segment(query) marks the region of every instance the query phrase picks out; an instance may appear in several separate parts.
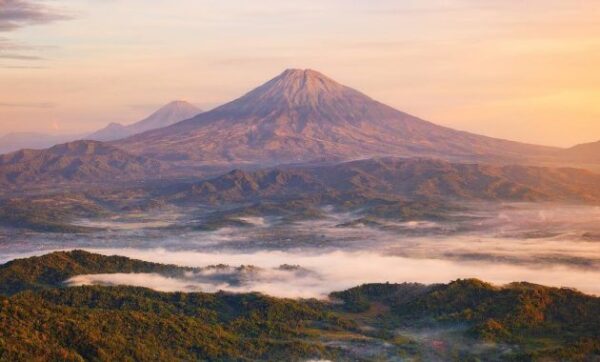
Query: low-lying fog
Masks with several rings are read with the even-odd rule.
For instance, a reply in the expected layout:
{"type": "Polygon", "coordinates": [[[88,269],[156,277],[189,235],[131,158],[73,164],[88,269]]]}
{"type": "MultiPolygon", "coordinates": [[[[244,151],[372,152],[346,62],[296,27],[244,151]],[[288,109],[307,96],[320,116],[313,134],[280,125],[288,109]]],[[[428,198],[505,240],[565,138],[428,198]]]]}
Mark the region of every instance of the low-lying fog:
{"type": "Polygon", "coordinates": [[[331,214],[325,219],[288,223],[273,219],[252,217],[244,220],[250,227],[227,227],[214,231],[193,231],[188,228],[178,228],[172,214],[164,216],[170,225],[157,224],[156,219],[140,219],[148,222],[137,222],[135,218],[89,221],[85,222],[106,227],[105,231],[88,234],[12,234],[4,231],[0,244],[0,263],[14,258],[46,253],[50,251],[80,248],[104,254],[117,254],[149,261],[199,267],[220,264],[235,266],[252,265],[259,268],[227,268],[214,272],[198,273],[175,279],[153,274],[80,276],[72,279],[71,284],[103,283],[145,286],[164,291],[208,291],[225,290],[239,292],[256,291],[282,297],[321,297],[334,290],[339,290],[369,282],[446,282],[458,278],[477,278],[497,284],[519,281],[575,288],[585,292],[600,295],[600,207],[521,204],[508,204],[500,206],[480,208],[455,222],[382,222],[378,225],[339,226],[356,218],[350,214],[331,214]],[[298,266],[290,268],[279,268],[283,264],[298,266]],[[236,278],[227,278],[223,274],[236,274],[236,278]]]}
{"type": "Polygon", "coordinates": [[[534,267],[495,262],[491,263],[455,261],[429,258],[425,259],[409,258],[366,251],[291,252],[285,251],[269,251],[248,253],[230,252],[204,253],[192,251],[167,251],[163,249],[89,249],[92,251],[107,255],[118,254],[150,261],[198,267],[222,263],[230,265],[255,265],[264,268],[246,276],[240,284],[230,284],[219,278],[212,279],[202,275],[176,279],[168,278],[153,274],[117,275],[91,275],[74,278],[71,282],[75,284],[104,283],[144,286],[164,291],[209,291],[224,290],[238,292],[257,291],[272,295],[286,297],[322,297],[334,290],[342,290],[365,283],[378,282],[416,282],[427,283],[446,282],[454,279],[475,277],[497,284],[504,284],[514,281],[524,281],[553,286],[569,286],[591,293],[600,294],[600,270],[584,270],[561,266],[534,267]],[[310,271],[301,275],[291,271],[272,272],[281,264],[296,264],[310,271]]]}

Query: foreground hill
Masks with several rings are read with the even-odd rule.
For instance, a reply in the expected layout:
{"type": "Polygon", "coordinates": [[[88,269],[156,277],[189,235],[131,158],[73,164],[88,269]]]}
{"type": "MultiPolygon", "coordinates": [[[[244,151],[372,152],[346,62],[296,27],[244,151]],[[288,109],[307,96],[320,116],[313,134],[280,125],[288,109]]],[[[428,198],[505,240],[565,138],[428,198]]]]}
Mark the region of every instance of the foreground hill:
{"type": "Polygon", "coordinates": [[[185,101],[173,101],[162,107],[143,120],[128,125],[124,125],[116,123],[112,123],[104,128],[93,133],[85,137],[85,139],[101,141],[109,141],[116,140],[154,129],[169,126],[173,124],[193,117],[202,112],[199,108],[185,101]]]}
{"type": "Polygon", "coordinates": [[[170,270],[175,268],[117,257],[109,257],[77,251],[57,253],[10,263],[0,267],[0,285],[22,281],[21,293],[0,293],[0,337],[0,360],[53,360],[70,361],[93,360],[218,360],[222,361],[275,360],[304,361],[310,359],[328,359],[343,361],[402,360],[487,360],[592,361],[600,358],[600,299],[571,290],[521,283],[498,287],[476,280],[460,280],[446,284],[429,285],[413,284],[369,284],[331,294],[332,301],[279,299],[257,294],[159,293],[147,289],[127,287],[63,287],[57,283],[45,283],[42,291],[30,281],[46,274],[54,281],[79,273],[91,272],[103,273],[170,270]]]}
{"type": "Polygon", "coordinates": [[[160,273],[166,275],[177,275],[192,269],[135,260],[118,256],[103,256],[78,250],[68,252],[57,252],[38,257],[14,260],[0,266],[0,295],[11,295],[26,290],[37,290],[61,287],[64,281],[76,275],[105,273],[160,273]]]}
{"type": "Polygon", "coordinates": [[[114,182],[155,177],[165,170],[165,166],[158,161],[149,159],[145,157],[133,155],[109,145],[94,141],[77,141],[54,146],[45,150],[23,150],[0,156],[0,184],[20,188],[26,185],[50,183],[74,183],[83,182],[96,183],[109,181],[114,182]]]}
{"type": "Polygon", "coordinates": [[[600,202],[600,175],[588,171],[568,168],[550,168],[527,166],[505,166],[453,163],[439,160],[384,158],[364,160],[314,167],[294,167],[249,171],[236,170],[222,176],[198,183],[174,195],[173,199],[219,202],[251,201],[324,195],[330,200],[336,197],[345,195],[354,199],[379,197],[384,198],[395,197],[407,199],[499,200],[510,201],[557,201],[600,202]]]}
{"type": "Polygon", "coordinates": [[[201,164],[236,163],[270,164],[309,161],[317,159],[344,160],[386,155],[405,156],[438,157],[449,159],[487,160],[508,159],[524,162],[529,158],[552,154],[556,149],[548,147],[536,146],[476,135],[439,126],[386,106],[353,89],[342,85],[314,70],[288,69],[280,75],[236,100],[177,124],[131,137],[115,144],[130,152],[166,160],[187,160],[201,164]]]}

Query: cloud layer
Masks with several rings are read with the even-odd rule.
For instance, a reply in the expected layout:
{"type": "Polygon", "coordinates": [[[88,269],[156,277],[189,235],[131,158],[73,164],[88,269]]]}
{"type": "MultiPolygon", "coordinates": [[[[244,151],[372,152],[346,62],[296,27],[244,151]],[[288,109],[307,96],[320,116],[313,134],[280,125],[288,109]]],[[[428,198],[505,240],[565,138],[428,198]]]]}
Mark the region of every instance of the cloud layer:
{"type": "Polygon", "coordinates": [[[0,0],[0,31],[10,31],[27,26],[31,25],[49,23],[55,21],[67,19],[67,15],[44,4],[30,0],[0,0]]]}
{"type": "MultiPolygon", "coordinates": [[[[50,23],[56,21],[68,19],[67,15],[42,3],[31,0],[0,0],[0,32],[7,32],[34,25],[50,23]]],[[[45,58],[30,52],[36,48],[15,43],[9,39],[0,37],[0,60],[18,61],[37,61],[45,58]]],[[[2,66],[4,69],[8,66],[2,66]]]]}

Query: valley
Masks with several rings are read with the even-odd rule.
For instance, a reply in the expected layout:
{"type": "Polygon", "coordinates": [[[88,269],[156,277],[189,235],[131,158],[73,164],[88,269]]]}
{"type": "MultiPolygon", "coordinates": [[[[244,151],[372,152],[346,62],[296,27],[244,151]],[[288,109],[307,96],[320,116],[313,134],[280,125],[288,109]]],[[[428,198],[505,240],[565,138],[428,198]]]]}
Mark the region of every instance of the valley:
{"type": "Polygon", "coordinates": [[[181,102],[173,102],[144,120],[128,126],[112,125],[95,135],[96,140],[78,140],[40,150],[24,149],[0,156],[0,308],[0,360],[186,360],[251,361],[274,360],[404,361],[427,360],[589,360],[600,355],[597,317],[600,273],[600,180],[592,144],[566,149],[532,145],[475,135],[442,127],[386,106],[315,71],[290,69],[241,97],[207,112],[181,102]]]}
{"type": "Polygon", "coordinates": [[[600,362],[600,44],[600,1],[394,1],[154,0],[150,1],[0,0],[0,362],[481,362],[600,362]]]}

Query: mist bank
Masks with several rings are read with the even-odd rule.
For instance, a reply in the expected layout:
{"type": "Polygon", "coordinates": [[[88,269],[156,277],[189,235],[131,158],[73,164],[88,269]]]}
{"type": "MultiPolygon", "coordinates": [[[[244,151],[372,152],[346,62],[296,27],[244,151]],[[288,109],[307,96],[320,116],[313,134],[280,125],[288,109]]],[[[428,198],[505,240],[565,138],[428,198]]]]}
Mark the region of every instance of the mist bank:
{"type": "Polygon", "coordinates": [[[94,226],[105,225],[107,230],[84,234],[50,234],[44,233],[0,234],[0,262],[60,250],[82,249],[108,254],[116,254],[155,262],[200,267],[223,264],[236,268],[242,265],[253,265],[260,271],[235,281],[211,278],[163,279],[141,276],[134,279],[123,276],[88,276],[75,282],[82,284],[96,283],[141,285],[163,291],[226,290],[237,292],[257,291],[276,296],[320,298],[332,291],[372,282],[410,282],[433,283],[446,282],[459,278],[478,278],[498,284],[525,281],[559,287],[572,287],[591,294],[600,293],[596,280],[600,280],[600,209],[594,206],[518,203],[508,203],[487,208],[479,204],[458,212],[452,220],[424,221],[413,220],[399,222],[380,218],[378,223],[352,222],[361,216],[353,212],[341,213],[326,207],[318,218],[289,221],[273,217],[239,216],[240,224],[231,224],[212,230],[194,230],[187,227],[196,216],[174,209],[145,213],[137,211],[128,215],[94,222],[94,226]],[[297,265],[312,272],[308,275],[282,274],[276,278],[268,277],[266,271],[277,269],[282,264],[297,265]],[[169,225],[157,225],[157,220],[167,220],[169,225]]]}
{"type": "Polygon", "coordinates": [[[393,283],[414,282],[426,284],[443,283],[462,278],[475,278],[502,285],[516,281],[523,281],[550,286],[574,288],[589,294],[600,295],[600,269],[586,270],[565,266],[532,266],[503,263],[491,263],[487,261],[459,261],[423,258],[419,259],[361,251],[334,251],[312,252],[266,251],[250,253],[231,252],[206,253],[187,251],[172,251],[160,249],[88,249],[88,251],[105,255],[121,255],[146,261],[173,264],[192,267],[205,267],[218,264],[255,266],[254,272],[235,277],[235,282],[225,280],[218,275],[189,275],[184,278],[165,278],[150,274],[86,275],[73,278],[68,282],[75,285],[101,284],[142,286],[161,291],[203,291],[258,292],[279,297],[310,298],[324,298],[331,292],[363,284],[387,282],[393,283]],[[307,271],[300,273],[282,270],[272,272],[283,264],[296,265],[307,271]]]}

